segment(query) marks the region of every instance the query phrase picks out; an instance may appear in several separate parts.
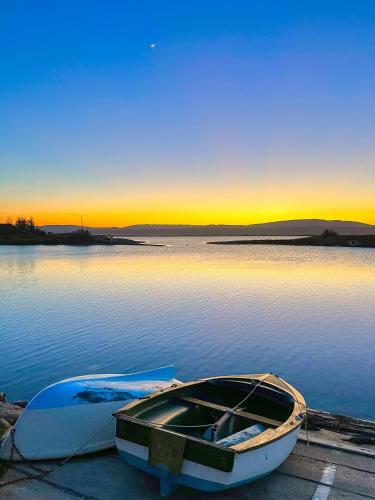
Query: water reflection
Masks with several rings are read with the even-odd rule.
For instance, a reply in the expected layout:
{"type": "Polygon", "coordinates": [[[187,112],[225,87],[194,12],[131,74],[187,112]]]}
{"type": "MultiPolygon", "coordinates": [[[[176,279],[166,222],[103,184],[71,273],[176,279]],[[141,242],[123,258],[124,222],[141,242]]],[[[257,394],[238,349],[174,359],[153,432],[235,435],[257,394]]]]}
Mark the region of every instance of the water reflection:
{"type": "Polygon", "coordinates": [[[356,249],[273,247],[269,246],[243,247],[206,246],[203,239],[167,239],[168,247],[0,247],[0,287],[2,310],[0,318],[0,348],[5,361],[0,366],[1,387],[15,397],[29,397],[43,386],[60,378],[88,372],[122,372],[176,363],[180,378],[187,379],[223,373],[274,371],[288,379],[303,392],[310,405],[373,418],[374,407],[368,397],[375,389],[374,341],[375,319],[375,251],[356,249]]]}

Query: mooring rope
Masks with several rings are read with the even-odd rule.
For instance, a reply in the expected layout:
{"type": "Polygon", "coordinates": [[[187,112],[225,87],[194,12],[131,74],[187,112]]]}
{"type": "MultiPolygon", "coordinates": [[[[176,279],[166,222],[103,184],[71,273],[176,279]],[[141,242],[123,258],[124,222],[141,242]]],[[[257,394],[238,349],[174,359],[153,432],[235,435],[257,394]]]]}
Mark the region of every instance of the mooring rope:
{"type": "Polygon", "coordinates": [[[73,458],[111,423],[116,416],[112,416],[109,422],[107,422],[86,441],[77,449],[70,455],[64,459],[51,469],[40,472],[41,470],[40,468],[35,466],[32,461],[26,458],[21,452],[17,446],[15,442],[15,435],[16,429],[14,428],[10,431],[12,442],[12,447],[10,455],[10,461],[12,461],[14,452],[15,451],[21,459],[23,463],[27,464],[29,467],[40,474],[26,476],[9,481],[4,483],[0,483],[0,488],[25,481],[30,480],[38,479],[42,479],[64,465],[73,458]]]}

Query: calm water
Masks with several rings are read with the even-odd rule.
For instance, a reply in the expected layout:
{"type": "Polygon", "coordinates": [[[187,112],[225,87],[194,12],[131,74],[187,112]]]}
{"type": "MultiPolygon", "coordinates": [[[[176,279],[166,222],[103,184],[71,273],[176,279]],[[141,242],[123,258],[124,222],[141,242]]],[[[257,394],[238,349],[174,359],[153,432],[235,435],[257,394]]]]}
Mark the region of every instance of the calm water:
{"type": "Polygon", "coordinates": [[[206,246],[203,238],[153,238],[155,242],[169,243],[168,247],[0,247],[0,390],[5,390],[11,398],[28,398],[46,385],[63,378],[86,373],[125,372],[175,364],[179,378],[185,380],[213,375],[271,371],[285,378],[301,390],[310,406],[371,418],[375,418],[375,251],[370,249],[307,248],[260,246],[206,246]]]}

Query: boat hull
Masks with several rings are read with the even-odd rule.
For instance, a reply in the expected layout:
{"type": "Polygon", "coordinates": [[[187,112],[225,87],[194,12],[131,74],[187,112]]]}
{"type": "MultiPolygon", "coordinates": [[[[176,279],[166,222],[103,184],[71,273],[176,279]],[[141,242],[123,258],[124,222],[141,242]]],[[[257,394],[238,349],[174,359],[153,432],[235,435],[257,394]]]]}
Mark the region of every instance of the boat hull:
{"type": "Polygon", "coordinates": [[[174,378],[174,367],[165,367],[160,369],[130,374],[108,374],[76,377],[61,381],[46,388],[36,395],[26,407],[15,424],[0,442],[0,459],[23,460],[37,460],[54,459],[99,451],[115,446],[115,419],[112,414],[120,407],[136,399],[178,383],[174,378]]]}
{"type": "Polygon", "coordinates": [[[295,446],[300,431],[299,427],[288,434],[270,443],[247,452],[236,454],[232,471],[226,472],[184,459],[182,463],[180,475],[166,474],[164,467],[154,467],[149,465],[149,448],[117,437],[116,445],[122,459],[131,465],[155,476],[169,484],[164,487],[165,494],[172,484],[186,486],[196,489],[209,492],[220,491],[254,481],[268,475],[285,461],[295,446]]]}

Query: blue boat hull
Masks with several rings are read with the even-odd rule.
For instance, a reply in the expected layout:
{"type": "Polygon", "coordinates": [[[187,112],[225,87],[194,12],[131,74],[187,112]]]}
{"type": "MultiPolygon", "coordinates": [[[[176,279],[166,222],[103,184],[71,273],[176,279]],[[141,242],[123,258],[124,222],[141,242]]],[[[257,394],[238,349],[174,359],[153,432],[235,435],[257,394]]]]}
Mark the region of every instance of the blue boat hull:
{"type": "Polygon", "coordinates": [[[130,374],[107,374],[79,376],[64,380],[45,388],[30,401],[11,430],[7,434],[0,442],[0,459],[20,460],[23,458],[13,451],[13,440],[24,457],[31,460],[55,459],[78,454],[92,453],[115,446],[115,420],[112,414],[125,404],[152,393],[168,387],[177,382],[174,378],[174,366],[130,374]]]}
{"type": "Polygon", "coordinates": [[[161,495],[166,496],[172,493],[176,486],[180,485],[207,492],[216,492],[223,491],[227,489],[240,486],[246,484],[251,483],[268,475],[270,473],[263,474],[248,478],[245,480],[226,485],[207,480],[195,478],[184,474],[173,475],[161,468],[150,466],[147,461],[125,452],[119,451],[120,458],[135,468],[136,468],[159,478],[161,495]]]}

